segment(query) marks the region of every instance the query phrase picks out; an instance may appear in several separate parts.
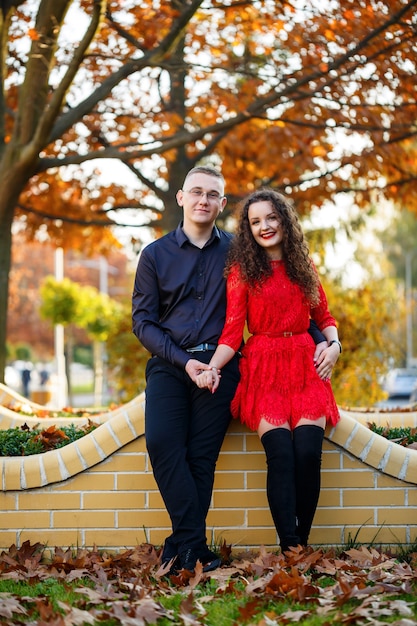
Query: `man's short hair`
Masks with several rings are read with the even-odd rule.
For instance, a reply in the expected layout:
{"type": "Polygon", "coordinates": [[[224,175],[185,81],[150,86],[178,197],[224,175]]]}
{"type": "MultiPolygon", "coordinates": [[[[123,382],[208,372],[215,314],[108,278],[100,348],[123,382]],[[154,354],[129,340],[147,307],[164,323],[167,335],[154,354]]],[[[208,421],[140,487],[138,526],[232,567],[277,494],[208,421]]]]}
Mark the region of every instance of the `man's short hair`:
{"type": "Polygon", "coordinates": [[[186,176],[184,180],[184,184],[190,176],[196,173],[200,173],[209,175],[218,178],[225,184],[225,180],[221,172],[215,168],[211,166],[196,166],[189,171],[186,176]]]}

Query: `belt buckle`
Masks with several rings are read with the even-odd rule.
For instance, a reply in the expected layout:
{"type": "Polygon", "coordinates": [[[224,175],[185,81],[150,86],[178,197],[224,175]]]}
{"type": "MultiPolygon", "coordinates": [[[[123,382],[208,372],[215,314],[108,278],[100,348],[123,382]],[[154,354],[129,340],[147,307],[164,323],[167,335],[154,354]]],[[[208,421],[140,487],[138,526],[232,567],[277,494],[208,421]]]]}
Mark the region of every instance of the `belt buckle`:
{"type": "Polygon", "coordinates": [[[293,335],[292,331],[286,331],[283,333],[283,337],[291,337],[293,335]]]}

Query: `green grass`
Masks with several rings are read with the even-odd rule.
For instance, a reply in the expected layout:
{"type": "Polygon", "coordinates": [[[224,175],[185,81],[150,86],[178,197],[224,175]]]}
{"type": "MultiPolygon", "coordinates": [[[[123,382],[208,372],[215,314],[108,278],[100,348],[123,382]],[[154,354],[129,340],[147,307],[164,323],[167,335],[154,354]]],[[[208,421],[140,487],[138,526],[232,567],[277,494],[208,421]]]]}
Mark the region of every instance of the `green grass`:
{"type": "Polygon", "coordinates": [[[71,392],[73,395],[89,393],[93,393],[94,389],[94,384],[92,383],[87,383],[83,384],[79,384],[75,386],[73,385],[71,388],[71,392]]]}
{"type": "MultiPolygon", "coordinates": [[[[317,613],[318,604],[313,600],[302,602],[286,598],[272,599],[269,594],[246,595],[246,583],[232,579],[221,585],[214,579],[210,579],[191,590],[187,587],[178,589],[167,583],[159,585],[159,580],[151,593],[153,601],[168,611],[169,615],[146,623],[161,626],[171,626],[188,624],[201,624],[205,626],[233,626],[242,625],[298,623],[304,626],[321,626],[346,622],[355,624],[360,621],[350,621],[349,616],[361,603],[362,599],[350,599],[338,608],[322,615],[317,613]]],[[[127,615],[131,607],[143,594],[143,585],[137,580],[136,593],[125,591],[122,602],[117,581],[94,584],[87,578],[69,582],[51,577],[40,581],[0,580],[0,611],[7,597],[2,594],[11,594],[26,614],[16,611],[7,620],[7,624],[34,624],[38,621],[58,623],[59,615],[69,615],[72,609],[83,612],[94,626],[115,626],[124,624],[123,614],[127,615]],[[100,592],[98,601],[76,592],[77,587],[97,587],[100,592]],[[122,613],[113,614],[114,602],[123,607],[122,613]]],[[[414,592],[400,596],[402,600],[413,605],[412,614],[408,615],[408,619],[417,619],[416,597],[414,592]]],[[[323,589],[335,583],[334,578],[329,576],[317,576],[316,585],[323,589]]],[[[386,614],[391,599],[398,601],[398,594],[388,595],[379,601],[386,614]]],[[[392,614],[381,617],[381,624],[395,622],[399,617],[393,609],[392,614]]],[[[71,619],[68,623],[87,624],[77,615],[76,622],[71,619]]],[[[417,591],[416,583],[413,591],[417,591]]]]}

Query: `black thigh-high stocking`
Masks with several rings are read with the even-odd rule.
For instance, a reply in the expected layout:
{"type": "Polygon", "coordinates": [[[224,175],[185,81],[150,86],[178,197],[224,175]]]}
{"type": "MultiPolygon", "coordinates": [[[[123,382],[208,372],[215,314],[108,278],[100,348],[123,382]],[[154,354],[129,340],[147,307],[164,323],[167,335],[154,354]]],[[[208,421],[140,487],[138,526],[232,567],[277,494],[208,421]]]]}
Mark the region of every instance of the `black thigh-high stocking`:
{"type": "Polygon", "coordinates": [[[282,428],[276,428],[267,432],[260,438],[266,454],[267,466],[267,496],[272,516],[280,541],[281,551],[285,552],[290,547],[300,544],[300,539],[296,531],[296,510],[295,469],[292,436],[289,430],[282,428]]]}
{"type": "Polygon", "coordinates": [[[320,493],[321,479],[321,466],[322,446],[324,434],[323,428],[313,425],[303,425],[295,428],[293,432],[293,440],[295,464],[296,498],[296,511],[298,523],[298,532],[302,545],[306,546],[316,510],[320,493]]]}

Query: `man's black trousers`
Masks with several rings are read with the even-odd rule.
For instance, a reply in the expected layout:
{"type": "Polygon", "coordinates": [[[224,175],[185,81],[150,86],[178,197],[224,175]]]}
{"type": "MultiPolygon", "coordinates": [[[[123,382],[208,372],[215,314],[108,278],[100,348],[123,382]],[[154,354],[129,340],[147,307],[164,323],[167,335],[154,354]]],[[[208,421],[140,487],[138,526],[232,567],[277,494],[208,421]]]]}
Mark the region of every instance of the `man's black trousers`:
{"type": "MultiPolygon", "coordinates": [[[[168,559],[191,547],[199,555],[206,549],[206,518],[211,500],[216,462],[230,421],[230,403],[234,395],[239,378],[238,357],[236,356],[222,369],[220,386],[213,395],[208,389],[199,389],[186,372],[158,357],[152,357],[147,365],[146,376],[145,434],[147,448],[156,481],[172,523],[172,533],[165,543],[162,559],[168,559]]],[[[192,357],[208,364],[213,351],[193,353],[192,357]]]]}

